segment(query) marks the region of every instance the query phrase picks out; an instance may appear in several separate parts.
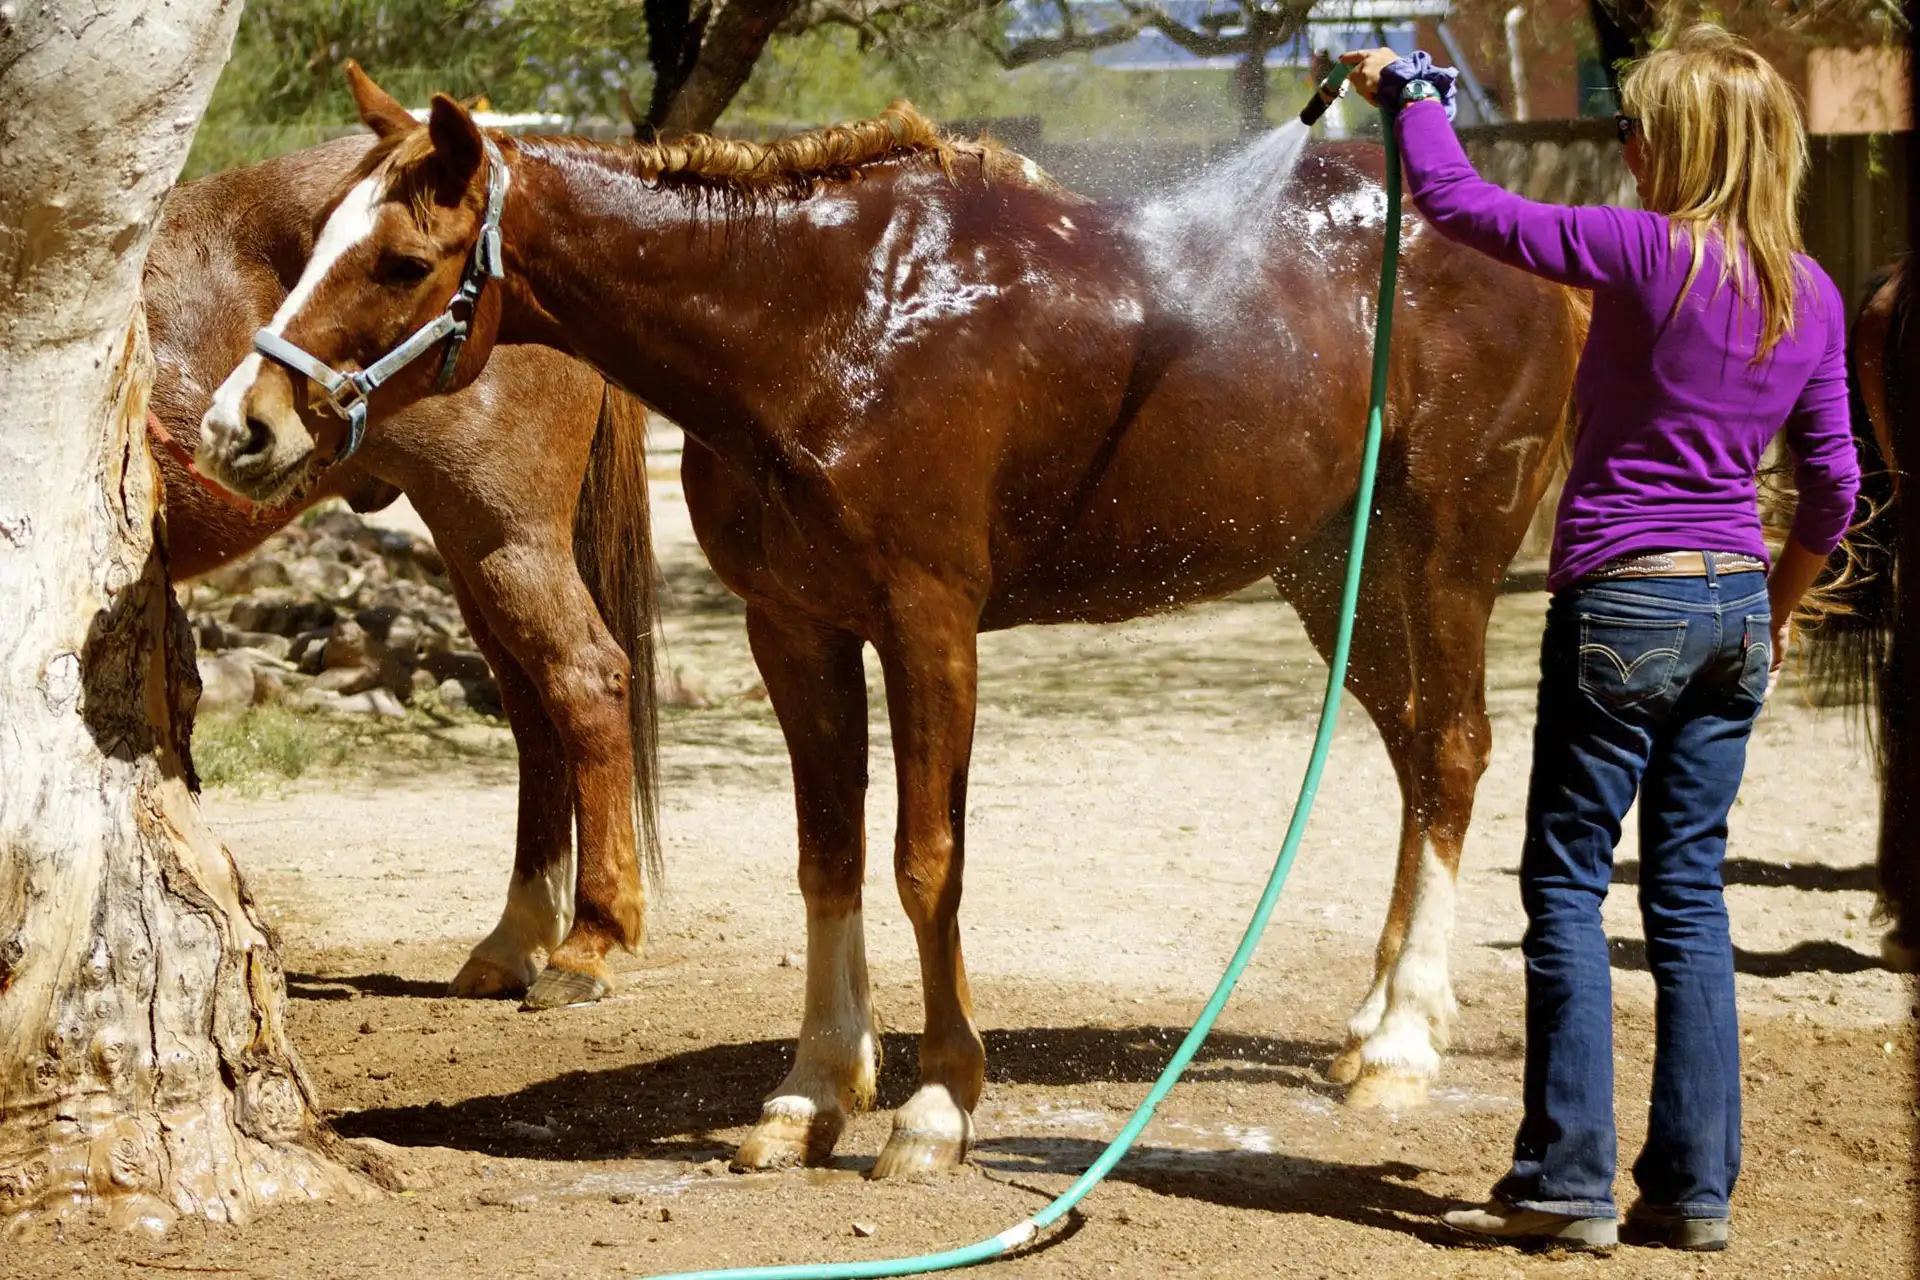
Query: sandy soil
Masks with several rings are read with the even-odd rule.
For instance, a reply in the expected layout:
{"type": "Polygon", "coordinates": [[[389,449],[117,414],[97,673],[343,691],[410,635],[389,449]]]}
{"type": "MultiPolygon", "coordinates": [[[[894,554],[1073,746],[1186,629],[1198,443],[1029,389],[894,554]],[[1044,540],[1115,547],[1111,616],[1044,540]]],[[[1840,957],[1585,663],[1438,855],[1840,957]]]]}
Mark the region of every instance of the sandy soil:
{"type": "MultiPolygon", "coordinates": [[[[721,1163],[784,1070],[800,1008],[802,939],[785,752],[751,667],[737,610],[700,563],[668,456],[660,457],[655,516],[673,594],[669,660],[716,704],[665,718],[665,816],[671,883],[645,956],[626,960],[615,996],[597,1007],[542,1015],[442,998],[442,985],[496,915],[510,860],[514,804],[510,766],[477,762],[413,772],[377,767],[256,796],[210,793],[205,805],[283,930],[299,1044],[343,1132],[387,1144],[413,1189],[395,1198],[287,1210],[243,1230],[192,1226],[157,1244],[92,1234],[0,1246],[0,1275],[51,1276],[195,1272],[264,1276],[627,1277],[701,1266],[894,1256],[998,1233],[1061,1190],[1123,1123],[1209,991],[1263,882],[1306,755],[1324,672],[1288,609],[1265,591],[1128,627],[1037,629],[986,637],[971,807],[966,948],[991,1062],[978,1151],[963,1172],[900,1185],[861,1179],[888,1131],[885,1112],[855,1119],[831,1170],[739,1177],[721,1163]]],[[[1546,1260],[1441,1247],[1429,1215],[1482,1194],[1501,1169],[1518,1111],[1522,919],[1514,882],[1541,595],[1506,596],[1493,622],[1494,763],[1483,784],[1461,883],[1454,967],[1464,1015],[1432,1106],[1405,1114],[1349,1113],[1319,1074],[1366,982],[1391,875],[1399,799],[1385,755],[1363,714],[1348,710],[1307,847],[1260,954],[1206,1049],[1130,1158],[1064,1229],[998,1270],[1007,1276],[1799,1276],[1895,1277],[1915,1274],[1911,986],[1879,966],[1871,909],[1873,809],[1867,756],[1841,713],[1805,707],[1789,688],[1759,726],[1728,867],[1745,1023],[1746,1152],[1732,1252],[1711,1259],[1625,1249],[1610,1260],[1546,1260]]],[[[887,1041],[882,1106],[909,1094],[920,1003],[910,935],[894,901],[885,858],[894,805],[877,680],[869,946],[887,1041]]],[[[1612,901],[1622,1164],[1640,1141],[1649,1073],[1651,998],[1631,886],[1638,855],[1629,835],[1612,901]]]]}

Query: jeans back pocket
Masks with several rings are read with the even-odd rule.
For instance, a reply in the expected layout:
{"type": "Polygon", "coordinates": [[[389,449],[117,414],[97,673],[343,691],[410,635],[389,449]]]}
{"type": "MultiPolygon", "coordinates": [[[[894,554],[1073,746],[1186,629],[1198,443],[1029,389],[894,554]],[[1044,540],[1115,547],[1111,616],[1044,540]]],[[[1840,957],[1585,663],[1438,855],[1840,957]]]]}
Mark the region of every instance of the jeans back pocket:
{"type": "Polygon", "coordinates": [[[1688,621],[1636,621],[1584,614],[1580,619],[1579,684],[1580,690],[1611,708],[1626,709],[1650,701],[1667,691],[1681,654],[1688,621]]]}
{"type": "Polygon", "coordinates": [[[1772,663],[1772,619],[1770,614],[1747,615],[1744,620],[1742,664],[1740,682],[1742,691],[1756,701],[1764,701],[1771,677],[1772,663]]]}

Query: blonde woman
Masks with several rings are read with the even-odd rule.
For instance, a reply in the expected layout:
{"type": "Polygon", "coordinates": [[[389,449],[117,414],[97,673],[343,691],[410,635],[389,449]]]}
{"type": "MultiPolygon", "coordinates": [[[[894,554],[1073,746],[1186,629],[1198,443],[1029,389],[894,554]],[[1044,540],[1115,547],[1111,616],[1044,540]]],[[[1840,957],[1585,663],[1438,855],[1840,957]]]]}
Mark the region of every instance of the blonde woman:
{"type": "Polygon", "coordinates": [[[1524,1110],[1511,1166],[1486,1205],[1445,1214],[1447,1226],[1483,1242],[1608,1250],[1619,1240],[1696,1250],[1724,1249],[1740,1153],[1740,1080],[1732,949],[1719,872],[1751,728],[1786,650],[1793,611],[1849,525],[1859,481],[1845,389],[1843,306],[1831,282],[1802,252],[1796,212],[1807,145],[1791,91],[1760,55],[1718,27],[1696,26],[1625,75],[1618,126],[1644,209],[1566,208],[1525,201],[1478,179],[1449,126],[1452,71],[1386,50],[1348,55],[1357,89],[1394,111],[1410,198],[1433,229],[1511,265],[1594,293],[1594,317],[1575,386],[1581,428],[1557,517],[1522,869],[1527,1002],[1524,1110]],[[1609,954],[1600,914],[1622,821],[1637,795],[1640,803],[1640,903],[1657,995],[1657,1033],[1648,1139],[1632,1170],[1640,1193],[1619,1232],[1613,1193],[1616,1157],[1609,954]],[[1754,479],[1765,447],[1784,427],[1800,495],[1789,543],[1769,571],[1754,479]]]}

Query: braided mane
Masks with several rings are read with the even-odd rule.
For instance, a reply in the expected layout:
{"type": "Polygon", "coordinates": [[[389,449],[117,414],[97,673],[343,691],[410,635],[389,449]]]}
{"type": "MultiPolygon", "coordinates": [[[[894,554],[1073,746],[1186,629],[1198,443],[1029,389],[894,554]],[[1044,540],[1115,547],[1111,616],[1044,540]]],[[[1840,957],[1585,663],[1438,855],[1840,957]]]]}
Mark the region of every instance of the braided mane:
{"type": "Polygon", "coordinates": [[[774,192],[803,195],[827,184],[856,178],[862,168],[885,161],[915,157],[929,157],[951,176],[957,162],[973,161],[982,179],[1050,190],[1058,187],[1034,162],[990,139],[970,139],[950,137],[906,100],[897,100],[875,118],[808,130],[766,144],[697,134],[663,142],[635,142],[612,145],[571,137],[524,138],[516,143],[532,153],[577,150],[616,154],[641,177],[743,193],[774,192]]]}

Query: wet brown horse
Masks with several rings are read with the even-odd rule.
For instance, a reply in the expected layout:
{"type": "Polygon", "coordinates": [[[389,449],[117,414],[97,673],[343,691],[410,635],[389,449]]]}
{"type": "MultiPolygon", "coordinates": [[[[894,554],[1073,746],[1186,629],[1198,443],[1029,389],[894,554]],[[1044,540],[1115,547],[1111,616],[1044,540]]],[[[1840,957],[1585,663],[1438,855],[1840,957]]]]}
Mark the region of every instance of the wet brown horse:
{"type": "MultiPolygon", "coordinates": [[[[1377,148],[1298,153],[1298,135],[1282,130],[1164,202],[1104,208],[1057,189],[1026,161],[989,145],[948,141],[901,104],[878,119],[759,146],[710,140],[623,148],[570,140],[493,139],[509,179],[504,202],[505,280],[483,292],[460,376],[473,376],[495,340],[574,351],[689,430],[683,473],[699,539],[720,576],[748,602],[749,639],[791,752],[808,931],[808,985],[796,1060],[735,1159],[744,1167],[826,1158],[850,1108],[872,1103],[878,1064],[862,933],[868,728],[862,645],[878,650],[897,765],[896,888],[916,933],[925,1003],[918,1091],[898,1114],[875,1175],[950,1164],[965,1151],[985,1073],[958,930],[978,631],[1032,623],[1121,620],[1275,579],[1324,653],[1331,640],[1360,454],[1383,207],[1377,148]]],[[[1422,1096],[1454,1005],[1446,972],[1454,874],[1491,737],[1483,699],[1484,638],[1491,606],[1541,492],[1568,404],[1583,315],[1576,298],[1413,229],[1407,251],[1386,452],[1351,679],[1397,766],[1405,806],[1398,872],[1371,990],[1335,1069],[1361,1103],[1422,1096]]],[[[492,161],[469,115],[438,97],[425,128],[357,74],[361,115],[383,141],[342,191],[281,337],[336,367],[365,367],[445,306],[479,236],[492,161]]],[[[254,363],[221,389],[200,458],[242,491],[285,468],[311,466],[340,447],[341,423],[307,408],[284,368],[254,363]]],[[[433,371],[417,367],[375,395],[376,418],[426,393],[433,371]]]]}
{"type": "Polygon", "coordinates": [[[1878,869],[1881,903],[1891,925],[1881,947],[1887,964],[1909,973],[1920,967],[1920,861],[1911,825],[1895,816],[1895,805],[1904,801],[1899,760],[1917,746],[1901,738],[1904,727],[1892,707],[1913,696],[1913,676],[1893,661],[1902,602],[1898,551],[1902,480],[1896,458],[1896,424],[1910,419],[1914,390],[1902,352],[1910,317],[1909,259],[1902,258],[1872,276],[1850,334],[1849,350],[1854,434],[1861,455],[1863,520],[1847,535],[1852,564],[1848,579],[1832,596],[1837,608],[1809,637],[1809,678],[1831,700],[1869,705],[1886,799],[1879,838],[1878,869]]]}
{"type": "MultiPolygon", "coordinates": [[[[304,482],[295,476],[268,508],[243,509],[194,479],[172,451],[157,450],[166,484],[169,565],[177,580],[198,575],[256,546],[305,507],[335,494],[366,511],[406,492],[434,534],[469,629],[498,677],[503,705],[519,747],[520,799],[515,862],[504,915],[453,980],[456,996],[530,993],[532,1005],[563,1003],[596,990],[610,946],[639,944],[644,899],[635,852],[653,856],[652,589],[643,452],[644,409],[586,366],[551,351],[526,346],[502,353],[469,388],[397,413],[359,455],[304,482]],[[586,662],[634,670],[633,718],[610,719],[599,705],[578,710],[562,685],[586,662]],[[583,837],[577,875],[572,851],[576,811],[583,837]],[[535,980],[546,952],[556,967],[535,980]]],[[[151,407],[162,429],[191,450],[214,389],[249,352],[252,331],[269,319],[298,278],[313,247],[317,217],[340,184],[365,159],[371,140],[361,136],[184,185],[169,198],[145,277],[146,308],[158,369],[151,407]]]]}

